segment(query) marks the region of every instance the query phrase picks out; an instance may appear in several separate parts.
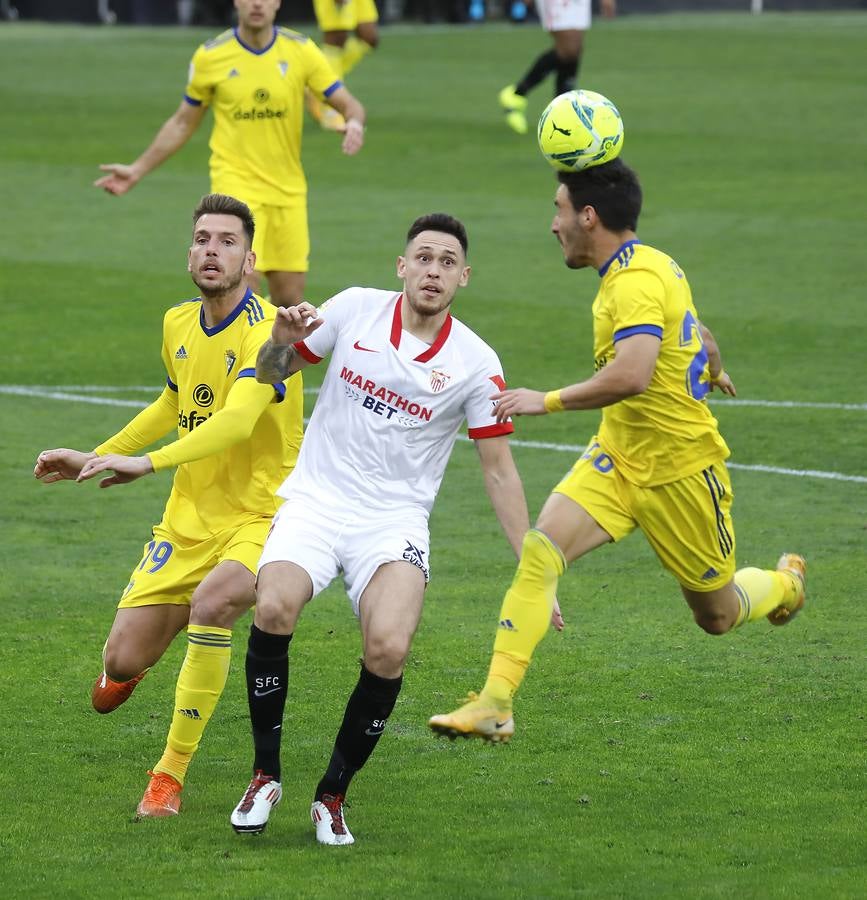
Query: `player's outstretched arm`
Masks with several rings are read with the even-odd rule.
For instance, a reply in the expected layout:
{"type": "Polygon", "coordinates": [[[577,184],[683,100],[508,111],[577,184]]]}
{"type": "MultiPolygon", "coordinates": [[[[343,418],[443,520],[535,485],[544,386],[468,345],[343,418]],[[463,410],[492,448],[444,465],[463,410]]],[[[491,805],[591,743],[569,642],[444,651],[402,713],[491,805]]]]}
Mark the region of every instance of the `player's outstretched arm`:
{"type": "Polygon", "coordinates": [[[204,115],[205,107],[192,105],[183,100],[175,113],[163,124],[151,144],[137,160],[130,165],[116,163],[100,165],[100,169],[107,174],[96,180],[94,185],[113,195],[122,195],[129,191],[146,175],[182,147],[198,127],[204,115]]]}
{"type": "Polygon", "coordinates": [[[655,335],[641,333],[633,335],[616,343],[616,353],[614,359],[587,380],[548,393],[521,388],[504,390],[490,396],[497,405],[496,418],[501,423],[511,416],[526,415],[538,415],[565,410],[599,409],[644,392],[652,381],[661,342],[655,335]]]}
{"type": "Polygon", "coordinates": [[[124,456],[116,454],[107,455],[93,458],[84,465],[76,479],[79,483],[94,477],[100,473],[109,471],[112,473],[101,480],[99,484],[101,488],[106,488],[116,484],[124,484],[155,471],[148,456],[124,456]]]}
{"type": "Polygon", "coordinates": [[[34,476],[47,484],[53,483],[63,480],[73,480],[77,479],[82,469],[88,461],[96,457],[95,452],[84,452],[66,448],[58,448],[43,451],[38,455],[34,469],[34,476]]]}
{"type": "Polygon", "coordinates": [[[343,115],[346,122],[346,128],[343,139],[342,146],[343,152],[348,155],[354,155],[363,147],[366,114],[363,105],[346,88],[341,86],[326,98],[326,102],[343,115]]]}

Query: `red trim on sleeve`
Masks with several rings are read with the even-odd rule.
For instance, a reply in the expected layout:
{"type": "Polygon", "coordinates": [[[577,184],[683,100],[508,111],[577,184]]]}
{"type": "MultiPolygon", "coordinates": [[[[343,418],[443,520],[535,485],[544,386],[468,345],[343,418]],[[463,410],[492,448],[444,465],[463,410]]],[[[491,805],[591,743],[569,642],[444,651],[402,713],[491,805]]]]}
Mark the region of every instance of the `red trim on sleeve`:
{"type": "Polygon", "coordinates": [[[475,440],[496,437],[514,433],[514,425],[510,422],[505,422],[478,428],[472,428],[468,429],[468,438],[475,440]]]}
{"type": "Polygon", "coordinates": [[[309,363],[314,364],[321,362],[323,358],[316,355],[305,345],[303,341],[299,341],[293,345],[294,349],[309,363]]]}

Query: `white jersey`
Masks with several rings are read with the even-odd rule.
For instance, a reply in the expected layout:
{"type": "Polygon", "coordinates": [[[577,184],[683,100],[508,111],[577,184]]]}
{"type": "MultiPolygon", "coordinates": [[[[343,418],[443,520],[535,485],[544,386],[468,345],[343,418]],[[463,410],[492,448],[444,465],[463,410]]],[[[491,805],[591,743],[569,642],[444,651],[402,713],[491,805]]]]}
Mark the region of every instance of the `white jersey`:
{"type": "Polygon", "coordinates": [[[429,515],[462,421],[467,420],[469,437],[475,440],[512,433],[512,422],[497,424],[491,395],[505,386],[500,362],[494,351],[467,327],[449,315],[431,346],[402,329],[400,293],[353,286],[331,298],[319,309],[323,324],[295,348],[308,362],[319,363],[328,353],[332,356],[294,469],[277,493],[287,500],[299,495],[360,515],[417,508],[429,515]]]}

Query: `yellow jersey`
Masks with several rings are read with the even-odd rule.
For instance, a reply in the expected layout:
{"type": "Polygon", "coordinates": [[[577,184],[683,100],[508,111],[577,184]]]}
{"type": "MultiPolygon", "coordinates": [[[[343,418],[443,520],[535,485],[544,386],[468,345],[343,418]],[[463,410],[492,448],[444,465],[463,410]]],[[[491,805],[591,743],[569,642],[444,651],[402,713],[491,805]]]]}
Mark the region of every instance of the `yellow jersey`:
{"type": "Polygon", "coordinates": [[[593,304],[595,371],[601,369],[615,357],[617,341],[638,333],[654,334],[662,342],[650,386],[644,392],[604,408],[598,440],[628,481],[643,487],[668,483],[690,475],[730,455],[705,399],[710,387],[707,355],[699,329],[699,321],[686,277],[675,261],[660,251],[634,240],[624,243],[600,270],[601,285],[593,304]]]}
{"type": "Polygon", "coordinates": [[[209,145],[211,150],[210,169],[212,190],[239,198],[252,205],[290,205],[296,198],[306,196],[306,182],[301,163],[301,150],[305,86],[317,95],[327,97],[341,85],[321,50],[306,36],[283,27],[274,27],[272,42],[262,50],[256,50],[244,44],[234,28],[199,46],[192,59],[184,96],[187,103],[213,107],[214,123],[209,145]]]}
{"type": "MultiPolygon", "coordinates": [[[[175,533],[193,540],[202,539],[255,517],[272,516],[281,503],[275,492],[295,465],[300,447],[303,428],[303,391],[301,378],[297,374],[283,383],[261,387],[274,395],[256,421],[249,438],[237,442],[221,451],[178,466],[163,520],[175,533]]],[[[162,356],[166,367],[168,387],[177,393],[179,439],[196,429],[224,407],[230,390],[238,379],[255,378],[256,357],[262,344],[269,338],[277,309],[248,290],[241,302],[223,321],[210,329],[205,323],[201,299],[190,300],[168,310],[164,319],[162,356]]],[[[163,468],[159,450],[149,454],[156,468],[163,468]]]]}

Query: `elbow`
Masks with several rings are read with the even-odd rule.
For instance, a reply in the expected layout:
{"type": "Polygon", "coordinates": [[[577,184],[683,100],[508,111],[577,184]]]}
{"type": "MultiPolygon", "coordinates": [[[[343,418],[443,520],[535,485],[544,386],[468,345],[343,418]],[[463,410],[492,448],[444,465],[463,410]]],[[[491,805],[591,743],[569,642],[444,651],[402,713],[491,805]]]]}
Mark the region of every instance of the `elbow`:
{"type": "Polygon", "coordinates": [[[650,373],[638,372],[625,373],[621,381],[620,387],[621,399],[625,399],[642,394],[647,390],[652,379],[652,370],[650,373]]]}
{"type": "Polygon", "coordinates": [[[249,440],[251,437],[257,420],[250,421],[245,419],[236,423],[234,428],[230,431],[230,446],[249,440]]]}

